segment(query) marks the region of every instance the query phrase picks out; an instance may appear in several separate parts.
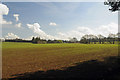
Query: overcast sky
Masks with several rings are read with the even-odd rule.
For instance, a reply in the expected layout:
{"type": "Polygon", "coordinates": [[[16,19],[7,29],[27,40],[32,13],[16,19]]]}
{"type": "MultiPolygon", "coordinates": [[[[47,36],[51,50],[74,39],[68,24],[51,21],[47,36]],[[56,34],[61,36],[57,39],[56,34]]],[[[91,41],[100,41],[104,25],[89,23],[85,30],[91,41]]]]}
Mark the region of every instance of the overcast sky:
{"type": "Polygon", "coordinates": [[[79,39],[84,35],[87,34],[92,34],[96,35],[101,34],[105,36],[106,36],[110,33],[117,33],[118,31],[118,13],[116,12],[112,12],[108,10],[110,8],[107,6],[105,6],[103,2],[75,2],[77,3],[69,2],[35,2],[37,3],[31,2],[10,2],[6,3],[7,2],[1,4],[0,7],[5,8],[2,10],[4,13],[0,14],[1,15],[3,15],[3,19],[2,24],[3,24],[2,29],[2,36],[5,38],[20,38],[29,39],[34,36],[40,36],[41,38],[50,39],[66,39],[70,38],[75,37],[79,39]],[[8,11],[5,15],[5,11],[7,12],[8,11]]]}

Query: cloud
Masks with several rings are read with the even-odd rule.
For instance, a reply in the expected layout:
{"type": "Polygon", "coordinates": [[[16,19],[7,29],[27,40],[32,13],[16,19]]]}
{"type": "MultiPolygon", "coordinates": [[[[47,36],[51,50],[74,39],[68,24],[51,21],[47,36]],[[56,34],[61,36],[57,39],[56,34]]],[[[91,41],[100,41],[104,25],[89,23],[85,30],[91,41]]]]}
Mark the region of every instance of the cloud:
{"type": "Polygon", "coordinates": [[[93,30],[87,27],[83,27],[82,25],[82,27],[80,26],[70,31],[68,31],[65,33],[59,32],[57,36],[61,39],[66,40],[68,40],[74,37],[76,37],[78,40],[81,39],[82,36],[86,34],[93,34],[94,33],[93,30]]]}
{"type": "Polygon", "coordinates": [[[113,33],[114,34],[118,33],[118,25],[115,23],[111,23],[107,25],[102,25],[98,27],[94,28],[85,27],[81,26],[83,27],[80,26],[75,29],[72,30],[65,33],[60,32],[59,31],[57,35],[58,37],[58,38],[62,39],[66,39],[76,37],[77,39],[81,39],[82,36],[88,34],[99,35],[100,34],[106,37],[110,34],[113,33]]]}
{"type": "Polygon", "coordinates": [[[22,24],[23,23],[19,23],[15,25],[16,27],[20,28],[22,24]]]}
{"type": "Polygon", "coordinates": [[[5,37],[5,38],[9,39],[13,39],[20,38],[18,36],[12,33],[8,33],[5,37]]]}
{"type": "Polygon", "coordinates": [[[4,24],[8,23],[6,24],[10,23],[12,22],[8,22],[5,20],[3,20],[3,15],[8,15],[9,11],[9,8],[5,5],[0,3],[0,24],[1,24],[5,23],[4,24]]]}
{"type": "Polygon", "coordinates": [[[111,22],[113,23],[111,23],[107,25],[103,25],[95,29],[94,28],[94,33],[99,34],[103,34],[101,35],[107,36],[111,33],[115,34],[118,33],[118,24],[111,22]]]}
{"type": "Polygon", "coordinates": [[[7,21],[4,19],[3,18],[2,23],[0,23],[1,24],[12,24],[12,22],[11,21],[7,21]]]}
{"type": "Polygon", "coordinates": [[[19,21],[19,14],[13,14],[14,18],[15,16],[16,22],[19,21]]]}
{"type": "Polygon", "coordinates": [[[45,39],[56,39],[56,37],[46,34],[43,30],[39,29],[41,28],[39,24],[37,23],[33,23],[35,24],[27,24],[28,28],[30,28],[32,31],[40,36],[40,38],[45,39]]]}
{"type": "Polygon", "coordinates": [[[66,33],[58,32],[57,35],[59,38],[60,39],[65,40],[69,40],[70,36],[68,36],[68,33],[66,33]]]}
{"type": "Polygon", "coordinates": [[[35,37],[35,36],[31,36],[23,39],[26,40],[32,40],[33,37],[35,37]]]}
{"type": "Polygon", "coordinates": [[[52,26],[56,26],[57,24],[53,22],[50,22],[49,25],[52,26]]]}
{"type": "Polygon", "coordinates": [[[9,9],[6,5],[2,4],[0,4],[0,15],[8,15],[9,9]]]}
{"type": "Polygon", "coordinates": [[[33,36],[33,35],[22,39],[27,40],[32,40],[33,37],[39,37],[37,36],[33,36]]]}
{"type": "Polygon", "coordinates": [[[98,27],[94,28],[86,27],[82,26],[78,26],[78,27],[70,31],[64,32],[59,32],[54,36],[46,34],[43,30],[39,29],[41,28],[39,24],[37,23],[33,23],[35,24],[27,24],[28,28],[30,28],[34,33],[38,34],[41,38],[46,39],[55,39],[68,40],[74,37],[76,37],[79,41],[81,38],[81,37],[87,34],[91,35],[90,34],[96,35],[96,36],[100,34],[106,37],[111,33],[115,34],[118,33],[118,25],[115,23],[111,23],[107,25],[102,25],[98,27]]]}

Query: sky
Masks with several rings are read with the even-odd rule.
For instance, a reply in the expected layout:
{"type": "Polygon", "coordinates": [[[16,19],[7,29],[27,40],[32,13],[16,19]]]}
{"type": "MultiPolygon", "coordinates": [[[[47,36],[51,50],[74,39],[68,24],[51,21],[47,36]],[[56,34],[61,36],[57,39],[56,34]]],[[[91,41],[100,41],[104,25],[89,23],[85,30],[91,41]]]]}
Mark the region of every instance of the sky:
{"type": "Polygon", "coordinates": [[[14,38],[31,39],[34,35],[34,37],[38,36],[43,39],[61,39],[66,40],[70,38],[76,37],[79,40],[83,35],[88,34],[98,35],[100,34],[104,36],[108,36],[111,32],[112,33],[116,34],[118,31],[118,13],[116,12],[112,12],[108,10],[110,8],[107,6],[105,6],[103,2],[5,2],[0,5],[1,9],[2,7],[2,13],[1,11],[0,16],[3,15],[2,21],[1,25],[2,23],[2,38],[14,38]]]}

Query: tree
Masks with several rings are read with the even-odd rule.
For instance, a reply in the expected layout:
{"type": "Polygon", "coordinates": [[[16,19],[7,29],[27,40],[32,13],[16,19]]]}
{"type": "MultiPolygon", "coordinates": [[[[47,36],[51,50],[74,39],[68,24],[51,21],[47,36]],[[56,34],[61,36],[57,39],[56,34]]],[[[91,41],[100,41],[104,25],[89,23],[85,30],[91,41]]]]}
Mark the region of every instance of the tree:
{"type": "Polygon", "coordinates": [[[99,42],[101,45],[101,41],[103,45],[104,43],[104,36],[100,34],[98,36],[99,42]]]}
{"type": "Polygon", "coordinates": [[[89,35],[84,35],[82,38],[84,42],[85,43],[89,43],[89,35]]]}
{"type": "Polygon", "coordinates": [[[32,40],[33,42],[35,38],[33,36],[32,40]]]}
{"type": "Polygon", "coordinates": [[[114,43],[113,44],[115,43],[115,36],[117,35],[113,34],[109,34],[108,37],[112,40],[110,41],[114,43]]]}
{"type": "Polygon", "coordinates": [[[94,42],[95,45],[97,41],[97,36],[91,34],[87,35],[87,34],[83,36],[82,37],[80,41],[80,43],[85,43],[85,44],[89,43],[89,44],[94,42]]]}
{"type": "Polygon", "coordinates": [[[109,5],[111,8],[108,9],[112,11],[112,12],[120,10],[120,0],[113,0],[115,1],[111,0],[108,0],[104,2],[105,5],[109,5]]]}
{"type": "Polygon", "coordinates": [[[77,38],[74,37],[68,41],[75,43],[78,41],[77,38]]]}
{"type": "Polygon", "coordinates": [[[86,38],[83,36],[80,41],[80,43],[88,44],[86,43],[88,43],[86,38]]]}
{"type": "Polygon", "coordinates": [[[62,40],[58,40],[57,39],[58,43],[63,43],[63,41],[62,40]]]}
{"type": "Polygon", "coordinates": [[[40,37],[35,37],[37,38],[33,37],[32,39],[32,43],[38,43],[36,42],[40,41],[40,37]]]}
{"type": "Polygon", "coordinates": [[[32,39],[32,43],[36,43],[34,36],[32,39]]]}

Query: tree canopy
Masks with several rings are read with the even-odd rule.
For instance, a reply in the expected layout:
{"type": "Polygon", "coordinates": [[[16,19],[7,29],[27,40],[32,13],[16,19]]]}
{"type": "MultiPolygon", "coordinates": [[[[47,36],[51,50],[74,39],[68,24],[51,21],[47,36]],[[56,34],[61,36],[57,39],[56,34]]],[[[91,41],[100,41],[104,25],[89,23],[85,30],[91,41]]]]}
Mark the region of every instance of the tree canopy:
{"type": "Polygon", "coordinates": [[[104,2],[105,5],[109,5],[110,6],[109,10],[113,12],[118,11],[120,10],[120,0],[108,0],[104,2]]]}

